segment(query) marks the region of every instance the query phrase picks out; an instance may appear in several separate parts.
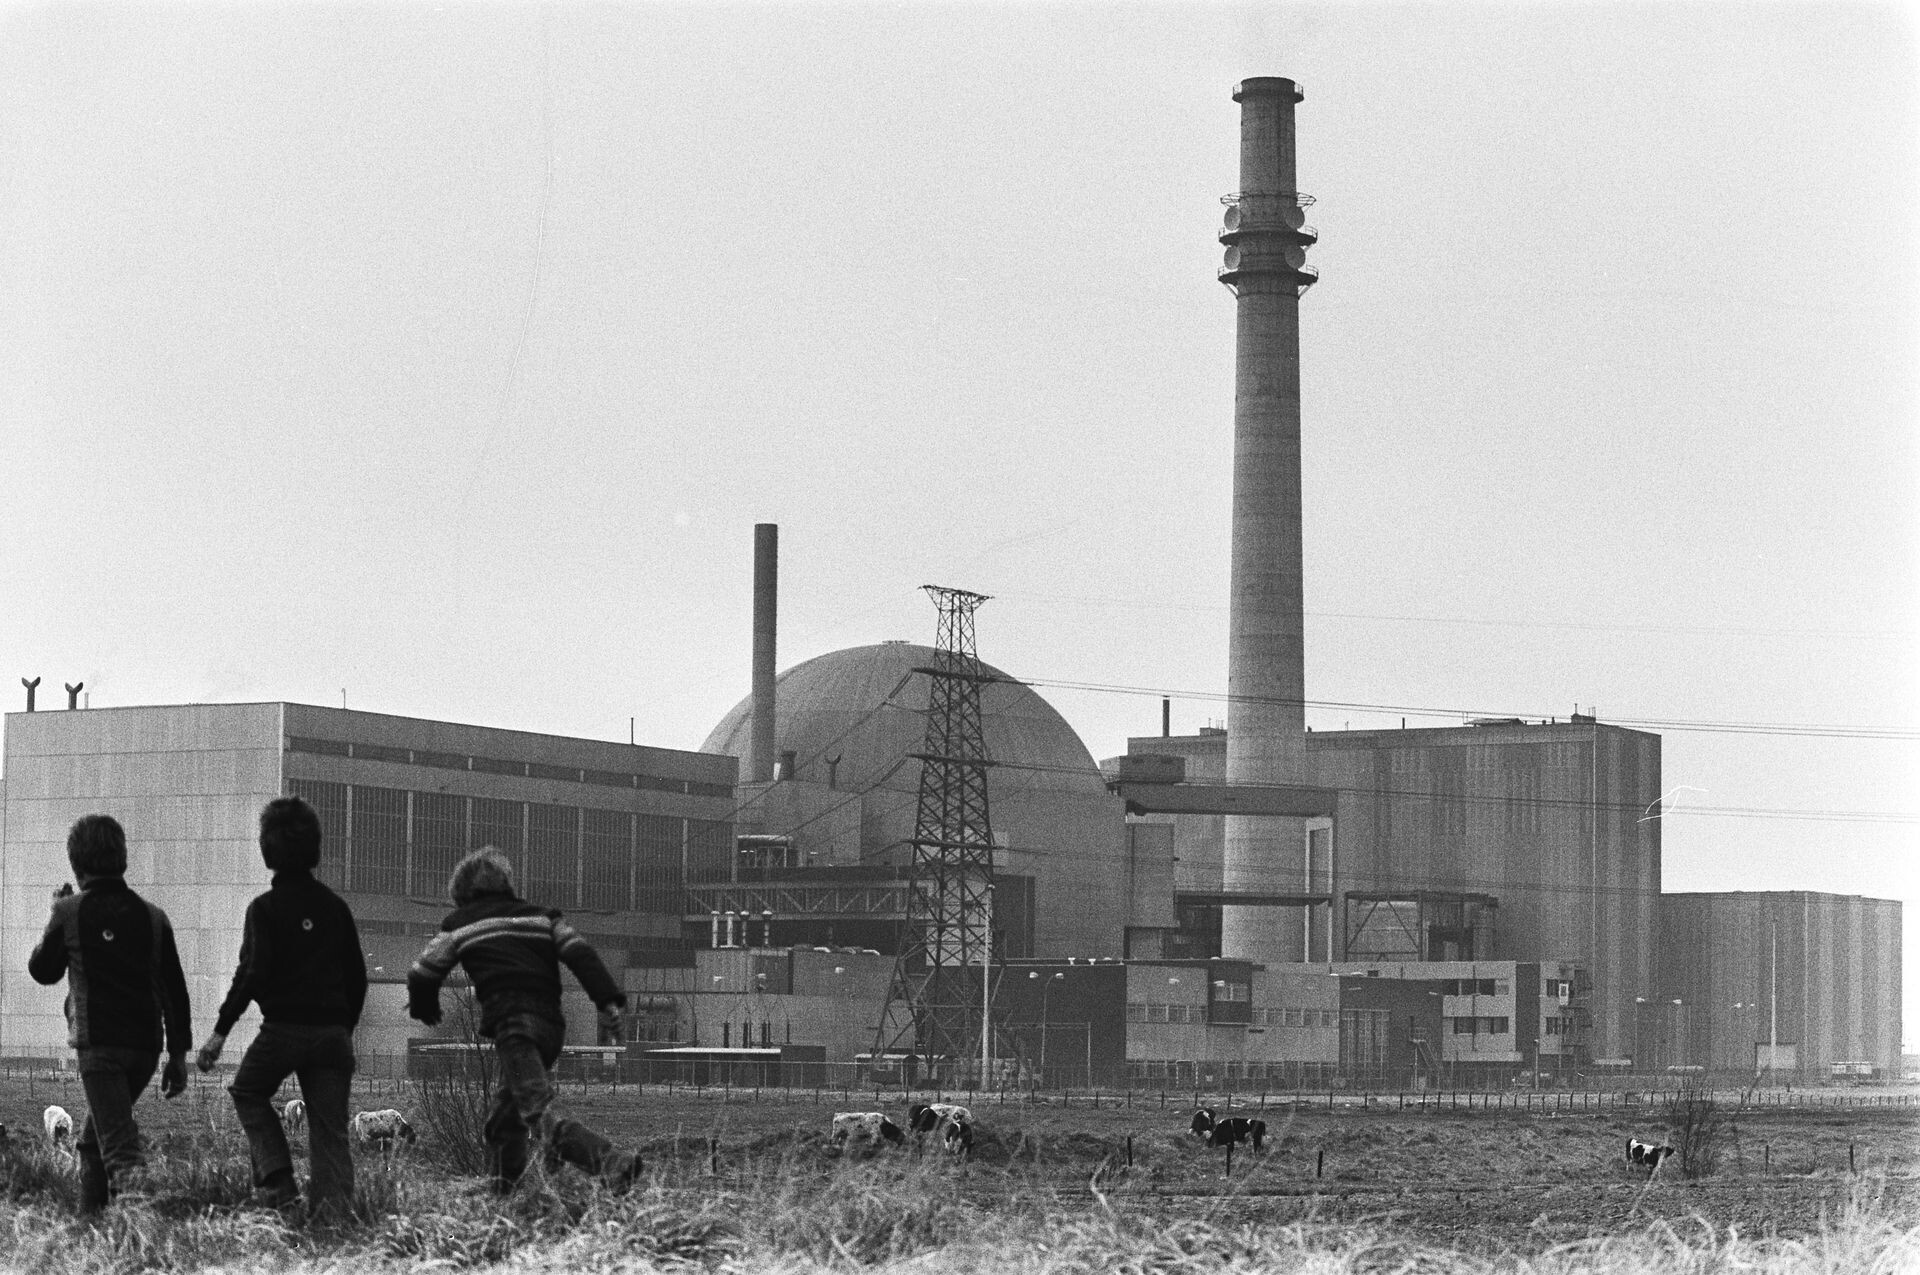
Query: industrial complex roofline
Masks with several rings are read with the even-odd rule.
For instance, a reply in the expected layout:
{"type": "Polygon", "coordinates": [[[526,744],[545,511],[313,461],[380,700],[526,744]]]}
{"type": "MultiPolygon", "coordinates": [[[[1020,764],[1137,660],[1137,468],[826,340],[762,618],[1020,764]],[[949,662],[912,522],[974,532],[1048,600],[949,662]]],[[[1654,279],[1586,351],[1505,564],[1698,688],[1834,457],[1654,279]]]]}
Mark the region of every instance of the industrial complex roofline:
{"type": "Polygon", "coordinates": [[[1123,799],[1128,814],[1189,814],[1333,818],[1337,808],[1336,790],[1294,785],[1145,782],[1117,779],[1108,782],[1108,789],[1123,799]]]}

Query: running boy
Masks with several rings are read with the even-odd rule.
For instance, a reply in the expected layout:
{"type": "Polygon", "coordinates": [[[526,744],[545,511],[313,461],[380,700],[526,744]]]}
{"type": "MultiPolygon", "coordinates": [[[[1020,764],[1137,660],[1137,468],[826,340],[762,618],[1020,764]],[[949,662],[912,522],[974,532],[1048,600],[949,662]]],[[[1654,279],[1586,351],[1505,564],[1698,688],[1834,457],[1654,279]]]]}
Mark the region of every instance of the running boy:
{"type": "Polygon", "coordinates": [[[548,1115],[554,1096],[551,1073],[565,1037],[559,965],[564,960],[596,1004],[602,1027],[617,1030],[625,998],[594,949],[556,911],[521,900],[514,892],[510,862],[502,851],[488,846],[470,853],[455,866],[449,888],[455,907],[409,972],[409,1014],[429,1026],[440,1022],[439,989],[456,964],[464,966],[480,1003],[480,1034],[493,1040],[499,1064],[499,1085],[484,1129],[497,1190],[509,1192],[527,1168],[530,1140],[538,1140],[549,1168],[563,1160],[599,1177],[618,1192],[627,1189],[642,1169],[638,1153],[616,1151],[607,1139],[573,1120],[548,1115]]]}

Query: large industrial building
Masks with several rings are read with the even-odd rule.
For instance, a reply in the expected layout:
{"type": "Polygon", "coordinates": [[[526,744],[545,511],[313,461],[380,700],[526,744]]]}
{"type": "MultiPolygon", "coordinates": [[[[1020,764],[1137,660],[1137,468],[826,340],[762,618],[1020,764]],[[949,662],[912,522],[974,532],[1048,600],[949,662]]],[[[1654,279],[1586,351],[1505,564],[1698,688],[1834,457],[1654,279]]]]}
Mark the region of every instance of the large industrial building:
{"type": "Polygon", "coordinates": [[[1696,1066],[1723,1073],[1771,1074],[1799,1079],[1868,1075],[1886,1078],[1900,1075],[1902,907],[1898,901],[1805,891],[1747,892],[1665,894],[1659,901],[1653,992],[1638,1003],[1636,1057],[1661,1066],[1696,1066]]]}
{"type": "MultiPolygon", "coordinates": [[[[10,714],[5,717],[0,868],[0,950],[25,955],[45,926],[50,892],[72,878],[64,847],[69,825],[83,813],[109,812],[125,826],[130,844],[129,882],[170,913],[199,1032],[207,1031],[236,964],[246,904],[270,882],[257,848],[257,816],[264,802],[288,792],[307,798],[320,814],[326,838],[320,876],[342,892],[358,919],[373,985],[358,1045],[368,1055],[403,1055],[410,1040],[429,1033],[405,1017],[404,973],[446,911],[448,872],[467,849],[491,843],[511,854],[528,898],[568,910],[615,970],[686,960],[683,907],[687,879],[722,872],[733,856],[733,760],[725,757],[284,703],[116,708],[10,714]]],[[[62,988],[37,986],[15,959],[0,963],[0,1054],[45,1055],[65,1046],[62,988]]],[[[581,998],[569,1011],[576,1031],[592,1038],[592,1009],[581,998]]],[[[260,1021],[253,1012],[236,1029],[234,1044],[243,1047],[260,1021]]]]}
{"type": "MultiPolygon", "coordinates": [[[[1465,727],[1306,733],[1313,786],[1331,795],[1326,834],[1292,880],[1277,872],[1251,884],[1279,900],[1249,912],[1307,917],[1310,924],[1294,927],[1295,960],[1451,961],[1560,959],[1578,964],[1597,986],[1581,1044],[1594,1057],[1632,1055],[1637,1000],[1652,986],[1650,963],[1660,876],[1660,738],[1581,717],[1565,723],[1496,719],[1465,727]]],[[[1169,939],[1168,951],[1191,956],[1223,955],[1220,923],[1224,890],[1225,815],[1142,815],[1143,822],[1171,824],[1181,927],[1169,939]]],[[[1196,735],[1130,738],[1128,760],[1179,757],[1186,781],[1222,781],[1229,742],[1226,732],[1213,728],[1196,735]]],[[[1106,763],[1117,774],[1123,758],[1106,763]]]]}

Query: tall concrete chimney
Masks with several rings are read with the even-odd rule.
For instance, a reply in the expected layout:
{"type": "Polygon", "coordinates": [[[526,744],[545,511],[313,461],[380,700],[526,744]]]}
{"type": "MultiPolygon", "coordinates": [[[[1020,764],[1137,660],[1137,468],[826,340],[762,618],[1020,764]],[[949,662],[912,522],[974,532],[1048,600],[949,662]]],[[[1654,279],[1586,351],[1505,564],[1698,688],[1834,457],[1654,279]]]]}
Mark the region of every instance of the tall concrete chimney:
{"type": "MultiPolygon", "coordinates": [[[[1316,277],[1304,254],[1317,235],[1303,220],[1310,199],[1296,189],[1294,107],[1304,96],[1289,78],[1263,77],[1241,81],[1232,95],[1241,105],[1240,189],[1225,198],[1225,260],[1218,277],[1235,293],[1237,309],[1226,778],[1229,783],[1303,784],[1309,782],[1305,743],[1299,297],[1316,277]]],[[[1304,869],[1304,828],[1294,819],[1227,817],[1223,888],[1270,894],[1295,891],[1304,869]]],[[[1298,960],[1303,916],[1292,909],[1229,907],[1222,911],[1222,953],[1229,956],[1274,961],[1298,960]]]]}
{"type": "Polygon", "coordinates": [[[774,779],[775,751],[775,698],[778,558],[778,525],[764,522],[754,526],[754,574],[752,676],[751,689],[752,709],[747,778],[749,782],[764,783],[774,779]]]}

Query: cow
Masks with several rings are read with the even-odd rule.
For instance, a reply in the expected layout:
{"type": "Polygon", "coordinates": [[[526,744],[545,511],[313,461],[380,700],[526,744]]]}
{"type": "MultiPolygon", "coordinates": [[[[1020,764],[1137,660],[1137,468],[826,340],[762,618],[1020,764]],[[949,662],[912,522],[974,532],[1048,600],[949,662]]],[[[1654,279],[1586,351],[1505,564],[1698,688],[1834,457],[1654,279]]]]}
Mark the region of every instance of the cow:
{"type": "Polygon", "coordinates": [[[293,1131],[302,1129],[306,1121],[306,1104],[302,1098],[294,1098],[288,1102],[281,1113],[287,1130],[293,1131]]]}
{"type": "Polygon", "coordinates": [[[351,1122],[353,1135],[359,1143],[376,1146],[384,1153],[390,1153],[400,1141],[412,1146],[416,1137],[414,1129],[399,1110],[392,1109],[357,1112],[351,1122]]]}
{"type": "Polygon", "coordinates": [[[1215,1120],[1208,1134],[1208,1145],[1216,1147],[1228,1147],[1249,1141],[1255,1151],[1262,1151],[1267,1124],[1259,1118],[1229,1117],[1215,1120]]]}
{"type": "Polygon", "coordinates": [[[1204,1143],[1209,1141],[1216,1117],[1214,1109],[1206,1106],[1197,1110],[1190,1123],[1190,1132],[1204,1143]]]}
{"type": "Polygon", "coordinates": [[[916,1103],[909,1107],[907,1115],[907,1126],[910,1131],[922,1135],[936,1130],[944,1121],[955,1120],[971,1124],[973,1119],[970,1109],[962,1105],[945,1103],[922,1104],[916,1103]]]}
{"type": "Polygon", "coordinates": [[[72,1116],[62,1107],[57,1105],[48,1105],[43,1112],[43,1124],[46,1137],[53,1150],[69,1155],[74,1154],[74,1132],[72,1116]]]}
{"type": "Polygon", "coordinates": [[[904,1133],[883,1112],[846,1112],[833,1114],[831,1140],[837,1147],[852,1140],[867,1143],[877,1148],[884,1143],[898,1144],[904,1141],[904,1133]]]}
{"type": "Polygon", "coordinates": [[[970,1156],[973,1145],[973,1129],[971,1120],[957,1116],[949,1116],[941,1123],[940,1132],[943,1148],[948,1154],[958,1156],[970,1156]]]}
{"type": "Polygon", "coordinates": [[[1643,1166],[1649,1169],[1648,1175],[1650,1179],[1664,1160],[1675,1154],[1675,1148],[1666,1145],[1645,1141],[1636,1137],[1630,1137],[1627,1144],[1626,1157],[1629,1164],[1633,1166],[1643,1166]]]}

